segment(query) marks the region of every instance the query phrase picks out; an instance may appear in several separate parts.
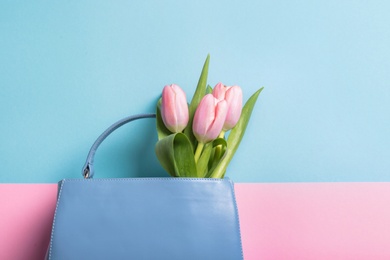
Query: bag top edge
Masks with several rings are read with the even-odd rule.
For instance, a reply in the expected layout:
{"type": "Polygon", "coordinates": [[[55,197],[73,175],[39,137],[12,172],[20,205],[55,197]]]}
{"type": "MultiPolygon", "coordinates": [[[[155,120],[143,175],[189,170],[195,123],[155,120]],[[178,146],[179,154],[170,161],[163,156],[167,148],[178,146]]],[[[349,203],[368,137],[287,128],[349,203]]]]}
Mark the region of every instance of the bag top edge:
{"type": "Polygon", "coordinates": [[[216,178],[202,178],[182,177],[138,177],[136,178],[95,178],[91,179],[73,178],[66,178],[59,181],[59,183],[71,181],[147,181],[190,181],[211,181],[222,182],[226,181],[228,182],[232,182],[231,178],[226,177],[222,179],[216,178]]]}

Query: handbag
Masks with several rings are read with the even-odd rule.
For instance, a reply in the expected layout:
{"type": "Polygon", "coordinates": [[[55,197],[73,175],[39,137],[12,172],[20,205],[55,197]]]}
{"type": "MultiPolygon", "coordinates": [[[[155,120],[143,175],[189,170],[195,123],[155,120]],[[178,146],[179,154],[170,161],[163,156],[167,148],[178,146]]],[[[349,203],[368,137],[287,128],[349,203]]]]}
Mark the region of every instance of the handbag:
{"type": "Polygon", "coordinates": [[[93,179],[94,172],[93,163],[95,152],[102,141],[117,128],[136,119],[147,118],[154,118],[155,114],[143,114],[128,117],[115,123],[99,136],[91,148],[82,172],[84,178],[76,179],[63,179],[58,184],[58,193],[49,246],[46,255],[46,259],[88,260],[105,259],[176,259],[187,260],[192,259],[209,260],[243,259],[238,214],[235,198],[233,182],[227,178],[221,179],[186,178],[167,177],[155,178],[102,178],[93,179]]]}

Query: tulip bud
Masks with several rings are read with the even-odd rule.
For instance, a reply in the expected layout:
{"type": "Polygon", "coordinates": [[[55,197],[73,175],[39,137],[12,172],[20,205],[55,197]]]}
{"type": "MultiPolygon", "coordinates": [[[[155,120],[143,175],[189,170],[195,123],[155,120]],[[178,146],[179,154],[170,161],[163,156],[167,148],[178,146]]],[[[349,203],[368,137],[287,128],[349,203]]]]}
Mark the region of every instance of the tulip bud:
{"type": "Polygon", "coordinates": [[[174,133],[181,132],[187,125],[189,120],[189,116],[188,105],[186,100],[186,96],[184,92],[178,85],[172,84],[173,85],[168,85],[164,87],[162,94],[161,109],[161,113],[162,119],[165,125],[170,131],[174,133]]]}
{"type": "Polygon", "coordinates": [[[225,86],[221,83],[218,83],[213,90],[213,96],[219,100],[226,100],[228,108],[226,119],[224,123],[223,130],[227,131],[233,128],[237,123],[241,115],[242,107],[242,89],[238,86],[225,86]]]}
{"type": "Polygon", "coordinates": [[[203,98],[198,106],[194,116],[193,123],[193,132],[195,136],[200,143],[206,143],[211,141],[217,138],[221,131],[226,118],[227,112],[227,102],[224,100],[219,100],[215,98],[212,94],[206,94],[203,98]]]}

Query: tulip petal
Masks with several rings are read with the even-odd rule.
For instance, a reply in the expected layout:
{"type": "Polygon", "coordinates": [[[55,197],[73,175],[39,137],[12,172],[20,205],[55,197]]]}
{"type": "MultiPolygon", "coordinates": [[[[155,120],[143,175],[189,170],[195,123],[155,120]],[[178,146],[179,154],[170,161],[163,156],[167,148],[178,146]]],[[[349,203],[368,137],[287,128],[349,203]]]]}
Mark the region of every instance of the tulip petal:
{"type": "Polygon", "coordinates": [[[225,121],[228,109],[227,102],[224,100],[220,100],[217,104],[215,108],[214,120],[207,130],[209,141],[216,139],[221,132],[225,121]]]}
{"type": "Polygon", "coordinates": [[[226,91],[226,87],[221,83],[217,83],[213,90],[212,95],[213,93],[213,96],[219,100],[224,100],[225,98],[226,91]]]}
{"type": "Polygon", "coordinates": [[[186,96],[184,92],[178,85],[172,84],[173,85],[168,85],[164,87],[162,94],[161,113],[163,121],[165,125],[170,131],[174,133],[183,131],[183,129],[187,126],[189,118],[188,111],[188,107],[186,99],[186,96]]]}
{"type": "Polygon", "coordinates": [[[237,86],[233,86],[228,88],[225,95],[225,99],[228,105],[228,111],[224,125],[223,130],[227,131],[231,129],[235,126],[239,119],[241,114],[242,108],[242,92],[241,88],[237,86]]]}
{"type": "Polygon", "coordinates": [[[214,119],[215,107],[214,108],[215,98],[210,94],[208,94],[203,97],[195,113],[193,121],[193,131],[195,136],[199,142],[206,143],[208,138],[206,136],[209,127],[212,123],[214,119]]]}
{"type": "Polygon", "coordinates": [[[218,137],[219,134],[222,130],[223,125],[225,121],[227,112],[227,104],[225,100],[218,101],[212,94],[207,94],[201,101],[195,113],[193,124],[193,130],[194,134],[198,141],[202,143],[206,143],[211,141],[218,137]]]}

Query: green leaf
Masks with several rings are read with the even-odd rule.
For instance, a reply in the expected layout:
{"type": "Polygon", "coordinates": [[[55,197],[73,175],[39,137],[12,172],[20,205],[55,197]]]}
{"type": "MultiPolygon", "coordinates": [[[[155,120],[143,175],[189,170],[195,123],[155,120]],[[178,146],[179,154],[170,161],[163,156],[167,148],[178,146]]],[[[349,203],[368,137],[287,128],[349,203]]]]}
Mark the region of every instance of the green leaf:
{"type": "Polygon", "coordinates": [[[174,146],[175,162],[177,170],[179,175],[183,177],[196,177],[197,175],[197,171],[193,153],[192,150],[192,146],[187,137],[183,134],[181,133],[177,133],[174,142],[174,146]]]}
{"type": "Polygon", "coordinates": [[[206,92],[206,94],[211,94],[213,90],[213,88],[209,85],[207,85],[206,92]]]}
{"type": "Polygon", "coordinates": [[[199,79],[197,87],[192,98],[191,102],[189,106],[189,120],[188,125],[184,131],[184,132],[189,139],[192,144],[193,150],[195,150],[197,143],[197,141],[193,133],[192,129],[193,119],[196,109],[198,106],[201,100],[204,96],[206,93],[206,88],[208,73],[210,55],[208,55],[206,59],[199,79]]]}
{"type": "Polygon", "coordinates": [[[163,138],[167,137],[167,136],[172,134],[166,127],[162,119],[161,112],[161,97],[157,103],[156,110],[156,126],[158,138],[158,140],[161,140],[163,138]]]}
{"type": "Polygon", "coordinates": [[[219,163],[224,157],[226,153],[227,147],[227,141],[223,138],[216,138],[212,143],[214,148],[211,154],[211,157],[209,161],[209,170],[207,175],[206,176],[206,177],[210,177],[210,176],[219,163]]]}
{"type": "Polygon", "coordinates": [[[226,148],[227,144],[227,141],[223,138],[219,138],[215,139],[212,143],[214,148],[215,147],[220,145],[224,148],[226,148]]]}
{"type": "Polygon", "coordinates": [[[228,137],[227,142],[227,148],[225,154],[215,169],[211,172],[210,177],[213,178],[223,178],[227,167],[229,163],[233,157],[243,137],[250,118],[252,112],[255,104],[259,95],[263,89],[263,86],[251,96],[243,107],[240,119],[236,125],[231,131],[228,137]]]}
{"type": "Polygon", "coordinates": [[[167,136],[158,141],[156,145],[155,150],[157,157],[163,167],[171,176],[176,177],[197,177],[197,171],[192,150],[192,146],[190,142],[187,137],[182,133],[176,133],[167,136]]]}
{"type": "Polygon", "coordinates": [[[207,175],[208,171],[208,165],[211,154],[213,147],[211,142],[205,144],[201,155],[197,163],[197,177],[203,178],[207,175]]]}

